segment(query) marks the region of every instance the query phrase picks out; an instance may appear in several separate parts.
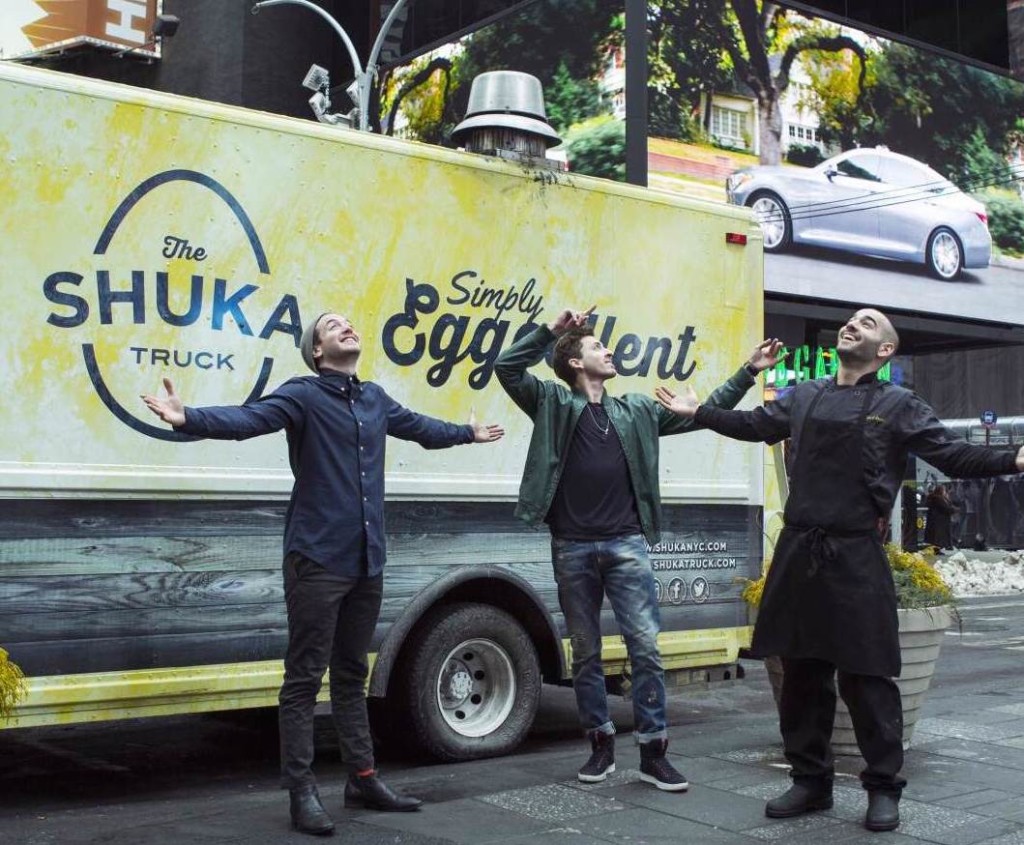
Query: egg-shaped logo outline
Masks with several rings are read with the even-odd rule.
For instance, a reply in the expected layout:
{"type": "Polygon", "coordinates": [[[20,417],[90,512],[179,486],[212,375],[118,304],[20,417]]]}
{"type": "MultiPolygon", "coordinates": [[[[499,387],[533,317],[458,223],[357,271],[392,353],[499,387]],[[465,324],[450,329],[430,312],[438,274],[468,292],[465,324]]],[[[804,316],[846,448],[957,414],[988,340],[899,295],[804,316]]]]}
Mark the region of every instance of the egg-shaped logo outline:
{"type": "MultiPolygon", "coordinates": [[[[187,181],[206,187],[222,199],[238,220],[247,237],[260,273],[270,275],[270,268],[263,246],[250,218],[235,197],[218,181],[200,172],[186,169],[173,169],[164,171],[146,179],[130,192],[115,210],[104,227],[93,251],[93,255],[105,255],[118,229],[134,206],[149,193],[158,187],[176,181],[187,181]]],[[[139,433],[157,439],[174,442],[192,442],[201,438],[171,430],[161,428],[139,419],[116,400],[103,378],[92,343],[82,343],[82,351],[87,373],[95,391],[105,406],[123,423],[139,433]]],[[[253,401],[261,396],[269,380],[274,361],[272,357],[265,356],[255,383],[243,404],[253,401]]]]}

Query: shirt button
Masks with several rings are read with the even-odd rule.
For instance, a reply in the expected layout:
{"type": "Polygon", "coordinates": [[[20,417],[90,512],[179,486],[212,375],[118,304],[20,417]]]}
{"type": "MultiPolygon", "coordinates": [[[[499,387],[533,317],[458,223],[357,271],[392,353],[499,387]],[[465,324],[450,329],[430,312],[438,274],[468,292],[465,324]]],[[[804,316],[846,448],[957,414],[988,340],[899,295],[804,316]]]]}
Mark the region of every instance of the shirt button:
{"type": "Polygon", "coordinates": [[[369,526],[370,524],[371,523],[367,520],[365,523],[366,526],[369,526]]]}
{"type": "Polygon", "coordinates": [[[362,470],[361,475],[365,477],[366,473],[367,472],[363,471],[362,470]]]}
{"type": "Polygon", "coordinates": [[[360,446],[360,451],[364,451],[365,447],[364,446],[360,446]]]}

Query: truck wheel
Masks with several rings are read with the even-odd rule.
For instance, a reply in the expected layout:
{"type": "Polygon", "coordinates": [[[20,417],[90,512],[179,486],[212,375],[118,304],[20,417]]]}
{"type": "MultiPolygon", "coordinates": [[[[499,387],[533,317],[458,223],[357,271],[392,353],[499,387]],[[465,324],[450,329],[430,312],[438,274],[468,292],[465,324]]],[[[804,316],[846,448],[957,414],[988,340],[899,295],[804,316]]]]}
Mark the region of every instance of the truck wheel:
{"type": "Polygon", "coordinates": [[[438,607],[427,619],[410,656],[406,690],[414,737],[424,750],[441,760],[456,761],[501,755],[513,750],[530,730],[538,707],[541,683],[539,660],[531,639],[518,621],[505,611],[487,605],[466,603],[438,607]]]}

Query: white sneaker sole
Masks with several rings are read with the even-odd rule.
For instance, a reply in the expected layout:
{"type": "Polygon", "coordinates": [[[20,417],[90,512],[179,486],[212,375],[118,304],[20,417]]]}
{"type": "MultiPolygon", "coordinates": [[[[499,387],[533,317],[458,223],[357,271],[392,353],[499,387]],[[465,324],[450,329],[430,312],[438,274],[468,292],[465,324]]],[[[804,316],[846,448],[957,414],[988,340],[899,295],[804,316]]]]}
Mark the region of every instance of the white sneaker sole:
{"type": "Polygon", "coordinates": [[[608,777],[606,776],[615,772],[615,764],[613,763],[606,769],[604,773],[597,775],[585,775],[581,773],[577,774],[578,781],[585,783],[592,783],[603,782],[608,777]]]}
{"type": "Polygon", "coordinates": [[[660,790],[674,792],[682,792],[687,790],[689,786],[688,782],[684,781],[681,783],[666,783],[658,781],[655,777],[642,773],[640,773],[640,780],[644,782],[649,783],[655,786],[660,790]]]}

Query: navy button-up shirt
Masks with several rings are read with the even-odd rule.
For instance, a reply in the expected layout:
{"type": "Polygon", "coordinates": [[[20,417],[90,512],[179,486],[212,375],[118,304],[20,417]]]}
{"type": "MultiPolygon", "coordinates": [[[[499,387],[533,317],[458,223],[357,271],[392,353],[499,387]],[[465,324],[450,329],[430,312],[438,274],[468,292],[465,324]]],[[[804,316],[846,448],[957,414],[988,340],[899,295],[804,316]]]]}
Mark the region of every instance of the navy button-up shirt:
{"type": "Polygon", "coordinates": [[[410,411],[389,397],[379,385],[326,369],[317,376],[292,378],[271,394],[244,406],[186,407],[186,423],[178,430],[201,437],[239,440],[286,429],[290,462],[295,481],[287,513],[283,552],[297,552],[337,574],[351,577],[379,575],[386,560],[384,525],[384,475],[386,435],[416,442],[429,450],[474,442],[473,427],[445,422],[410,411]]]}

